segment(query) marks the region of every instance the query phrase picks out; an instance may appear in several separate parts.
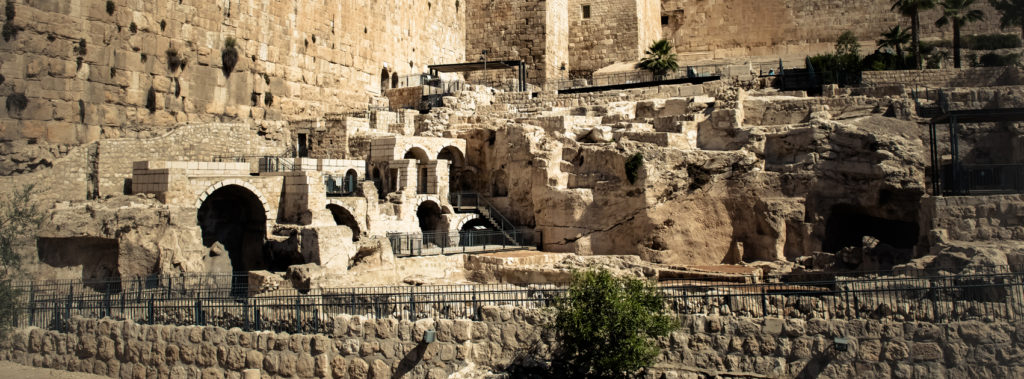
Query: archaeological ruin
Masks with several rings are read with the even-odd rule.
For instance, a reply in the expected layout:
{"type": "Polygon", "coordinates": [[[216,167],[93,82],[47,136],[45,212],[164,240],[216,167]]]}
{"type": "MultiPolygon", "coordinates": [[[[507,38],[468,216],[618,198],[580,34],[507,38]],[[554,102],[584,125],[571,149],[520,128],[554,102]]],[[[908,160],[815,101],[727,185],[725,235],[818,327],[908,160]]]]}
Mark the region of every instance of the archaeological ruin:
{"type": "MultiPolygon", "coordinates": [[[[875,40],[894,25],[911,26],[890,1],[778,0],[506,0],[259,1],[5,0],[0,62],[0,198],[28,187],[41,214],[31,233],[11,237],[21,262],[0,275],[18,293],[9,338],[0,339],[0,360],[112,377],[231,378],[423,378],[522,377],[524,371],[550,366],[558,346],[549,311],[575,271],[600,269],[656,283],[680,328],[655,342],[662,350],[643,378],[764,377],[1021,377],[1024,372],[1024,72],[1020,39],[1001,28],[994,3],[976,2],[986,20],[964,24],[955,37],[1014,36],[1016,47],[965,44],[964,68],[954,68],[953,28],[936,26],[943,9],[921,10],[921,35],[934,68],[858,67],[855,84],[814,66],[816,56],[832,53],[846,30],[865,56],[891,56],[875,40]],[[679,68],[664,74],[638,67],[654,41],[670,41],[679,68]],[[989,66],[993,54],[1012,58],[1011,64],[989,66]]],[[[0,229],[17,207],[0,201],[0,229]]]]}

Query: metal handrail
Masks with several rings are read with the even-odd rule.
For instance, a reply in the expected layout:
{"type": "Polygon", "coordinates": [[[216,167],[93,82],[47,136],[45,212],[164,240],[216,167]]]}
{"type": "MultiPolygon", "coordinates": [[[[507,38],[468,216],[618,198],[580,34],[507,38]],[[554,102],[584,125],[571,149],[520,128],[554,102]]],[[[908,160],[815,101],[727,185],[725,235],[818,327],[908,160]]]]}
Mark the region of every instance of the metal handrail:
{"type": "Polygon", "coordinates": [[[437,255],[486,253],[514,249],[532,248],[534,239],[534,231],[527,229],[517,230],[441,232],[413,233],[392,233],[387,236],[392,247],[393,254],[397,257],[404,257],[430,255],[437,255]]]}

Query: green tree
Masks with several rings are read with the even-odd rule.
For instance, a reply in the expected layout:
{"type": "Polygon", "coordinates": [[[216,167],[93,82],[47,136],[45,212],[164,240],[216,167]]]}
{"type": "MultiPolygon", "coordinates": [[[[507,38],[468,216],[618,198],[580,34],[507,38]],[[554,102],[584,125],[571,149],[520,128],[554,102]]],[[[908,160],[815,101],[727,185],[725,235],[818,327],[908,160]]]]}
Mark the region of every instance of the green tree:
{"type": "Polygon", "coordinates": [[[1001,13],[1000,24],[1000,28],[1005,29],[1011,27],[1016,26],[1021,28],[1021,37],[1024,38],[1024,0],[989,0],[990,4],[1001,13]]]}
{"type": "Polygon", "coordinates": [[[33,185],[28,185],[0,199],[0,328],[6,328],[12,325],[17,313],[19,293],[13,286],[13,281],[21,265],[21,256],[18,251],[23,245],[25,237],[34,235],[43,218],[42,213],[32,199],[33,185]]]}
{"type": "Polygon", "coordinates": [[[891,9],[897,11],[903,16],[911,18],[912,46],[913,55],[916,68],[920,69],[922,61],[920,46],[920,11],[927,10],[935,7],[935,0],[894,0],[891,9]]]}
{"type": "Polygon", "coordinates": [[[838,37],[835,47],[836,54],[840,56],[845,56],[850,55],[859,57],[860,47],[856,37],[852,31],[847,30],[838,37]]]}
{"type": "Polygon", "coordinates": [[[961,60],[960,47],[961,43],[960,32],[961,27],[970,22],[979,21],[984,19],[984,13],[976,9],[968,9],[975,4],[975,0],[944,0],[939,4],[942,9],[942,16],[934,23],[938,27],[942,27],[951,24],[953,29],[953,38],[954,68],[961,68],[961,60]]]}
{"type": "Polygon", "coordinates": [[[903,59],[903,46],[911,41],[911,37],[910,33],[899,25],[895,25],[887,31],[881,34],[882,38],[877,41],[877,46],[880,48],[887,48],[892,49],[899,58],[903,59]]]}
{"type": "Polygon", "coordinates": [[[552,367],[561,375],[576,378],[619,378],[635,376],[642,369],[651,365],[660,351],[653,338],[666,335],[677,327],[677,323],[668,313],[660,291],[652,282],[631,278],[619,278],[604,270],[573,273],[572,282],[567,294],[556,303],[557,313],[554,326],[560,342],[552,367]]]}
{"type": "Polygon", "coordinates": [[[652,43],[645,53],[645,57],[639,62],[638,67],[651,72],[656,76],[660,77],[665,75],[670,72],[678,70],[677,58],[673,50],[671,42],[666,39],[662,39],[652,43]]]}

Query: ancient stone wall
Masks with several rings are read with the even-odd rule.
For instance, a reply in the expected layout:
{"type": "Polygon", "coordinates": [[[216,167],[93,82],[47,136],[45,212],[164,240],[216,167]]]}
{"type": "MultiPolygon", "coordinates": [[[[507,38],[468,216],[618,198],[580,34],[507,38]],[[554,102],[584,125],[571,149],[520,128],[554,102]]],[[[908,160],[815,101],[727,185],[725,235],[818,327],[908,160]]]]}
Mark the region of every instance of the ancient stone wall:
{"type": "Polygon", "coordinates": [[[945,69],[871,71],[862,72],[862,81],[864,85],[877,87],[886,86],[902,85],[909,88],[918,87],[983,87],[1009,85],[1019,85],[1023,84],[1019,79],[1018,69],[1005,67],[981,67],[977,68],[945,69]]]}
{"type": "Polygon", "coordinates": [[[922,199],[921,219],[925,221],[927,226],[921,229],[923,233],[936,232],[944,233],[950,240],[963,241],[1018,241],[1024,238],[1024,195],[994,195],[989,196],[926,197],[922,199]]]}
{"type": "Polygon", "coordinates": [[[131,175],[133,162],[149,160],[178,161],[213,161],[216,157],[269,156],[278,156],[285,152],[290,143],[283,128],[271,126],[265,126],[261,128],[246,124],[230,124],[213,123],[185,125],[161,137],[146,139],[123,138],[98,141],[97,176],[99,196],[125,193],[127,180],[131,175]]]}
{"type": "Polygon", "coordinates": [[[397,0],[370,2],[339,0],[315,3],[296,1],[246,1],[168,0],[155,1],[113,0],[108,12],[107,2],[76,0],[34,1],[12,0],[13,19],[5,21],[21,31],[0,44],[1,96],[24,95],[28,102],[23,109],[0,107],[0,142],[25,139],[63,145],[74,145],[109,138],[162,135],[170,125],[184,122],[195,123],[234,119],[294,120],[365,106],[369,97],[380,94],[383,74],[390,76],[425,72],[428,64],[462,61],[465,53],[464,6],[456,0],[413,1],[397,0]],[[221,52],[228,38],[235,38],[239,61],[228,76],[223,66],[221,52]]]}
{"type": "MultiPolygon", "coordinates": [[[[550,359],[555,336],[541,326],[551,318],[542,312],[506,307],[483,307],[481,321],[421,319],[417,321],[340,316],[333,318],[333,332],[327,335],[256,332],[200,326],[154,326],[109,320],[72,319],[67,333],[31,328],[18,329],[3,343],[0,358],[27,365],[117,377],[167,376],[174,377],[235,377],[244,373],[288,377],[382,378],[402,376],[438,378],[478,366],[494,368],[516,367],[534,359],[550,359]],[[436,342],[422,343],[425,333],[436,330],[436,342]]],[[[881,377],[1018,377],[1024,374],[1024,367],[1018,358],[1024,347],[1024,330],[1019,323],[974,321],[941,323],[848,320],[757,318],[693,315],[680,317],[680,329],[659,340],[662,352],[649,372],[653,377],[686,375],[794,377],[811,376],[851,377],[868,372],[881,377]],[[845,345],[835,339],[846,338],[845,345]]]]}
{"type": "Polygon", "coordinates": [[[656,29],[660,14],[660,1],[642,0],[571,0],[569,4],[569,49],[571,53],[569,65],[569,70],[582,73],[591,72],[613,63],[635,61],[640,58],[643,51],[650,43],[652,37],[657,39],[661,32],[656,29]]]}
{"type": "MultiPolygon", "coordinates": [[[[865,44],[864,53],[871,52],[880,33],[898,23],[909,29],[910,20],[890,11],[892,2],[888,0],[849,1],[837,0],[745,0],[723,1],[688,0],[664,0],[661,8],[670,21],[663,28],[663,34],[673,42],[681,56],[681,61],[731,57],[760,56],[781,56],[806,55],[832,51],[836,38],[846,30],[851,30],[865,44]]],[[[976,7],[986,13],[986,20],[967,24],[962,31],[964,35],[1001,32],[998,28],[998,13],[991,8],[987,2],[976,2],[976,7]]],[[[940,29],[933,25],[940,15],[939,10],[930,10],[921,14],[922,34],[923,39],[950,39],[953,31],[949,26],[940,29]]]]}
{"type": "MultiPolygon", "coordinates": [[[[565,12],[559,8],[566,6],[566,0],[540,1],[515,0],[511,1],[490,1],[470,0],[466,6],[467,33],[465,46],[466,60],[472,62],[484,59],[483,51],[487,50],[486,60],[522,60],[527,66],[527,83],[541,85],[549,78],[557,78],[558,68],[562,62],[555,62],[558,58],[567,56],[568,45],[556,43],[565,40],[568,26],[565,19],[557,16],[565,12]]],[[[498,72],[493,71],[488,74],[476,73],[469,75],[467,79],[476,82],[493,82],[499,77],[514,79],[515,75],[513,70],[498,72]]]]}

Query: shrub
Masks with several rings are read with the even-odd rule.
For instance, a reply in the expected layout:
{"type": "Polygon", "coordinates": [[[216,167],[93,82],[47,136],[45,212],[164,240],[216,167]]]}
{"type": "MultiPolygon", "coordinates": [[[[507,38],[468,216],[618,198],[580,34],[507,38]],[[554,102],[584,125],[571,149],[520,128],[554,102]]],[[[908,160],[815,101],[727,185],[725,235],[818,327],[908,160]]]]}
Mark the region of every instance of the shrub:
{"type": "Polygon", "coordinates": [[[1016,64],[1020,61],[1020,54],[1013,54],[1015,53],[1006,54],[988,53],[978,57],[977,64],[983,67],[995,67],[1012,66],[1016,64]]]}
{"type": "Polygon", "coordinates": [[[114,14],[116,8],[115,3],[111,0],[107,0],[106,5],[106,11],[109,15],[113,15],[113,12],[114,14]]]}
{"type": "Polygon", "coordinates": [[[667,313],[664,301],[658,288],[652,282],[631,278],[617,278],[607,271],[573,272],[572,282],[566,295],[556,302],[556,315],[554,330],[560,341],[553,362],[553,370],[563,375],[576,378],[632,376],[652,363],[660,351],[654,339],[666,335],[678,326],[667,313]]]}
{"type": "Polygon", "coordinates": [[[7,1],[5,5],[5,16],[7,21],[11,21],[15,18],[16,14],[16,12],[15,5],[13,1],[7,1]]]}
{"type": "Polygon", "coordinates": [[[166,51],[167,62],[169,71],[173,73],[179,69],[179,68],[183,68],[188,59],[180,55],[176,48],[172,47],[166,51]]]}
{"type": "Polygon", "coordinates": [[[644,156],[640,153],[636,153],[628,158],[625,162],[625,169],[626,177],[630,184],[634,184],[638,177],[639,171],[643,166],[644,162],[644,156]]]}
{"type": "Polygon", "coordinates": [[[151,87],[147,94],[146,103],[146,107],[151,113],[155,112],[156,108],[156,91],[151,87]]]}
{"type": "Polygon", "coordinates": [[[12,285],[13,276],[17,273],[20,266],[22,254],[18,251],[28,243],[23,239],[27,236],[34,236],[37,228],[43,219],[43,214],[33,200],[34,189],[33,185],[27,185],[0,199],[0,327],[5,329],[13,325],[18,307],[19,293],[12,285]]]}
{"type": "Polygon", "coordinates": [[[166,22],[165,20],[161,20],[160,23],[160,30],[163,31],[165,30],[166,26],[166,22]]]}
{"type": "Polygon", "coordinates": [[[87,43],[85,39],[84,38],[79,41],[77,45],[73,47],[73,51],[76,55],[83,56],[87,54],[87,43]]]}
{"type": "Polygon", "coordinates": [[[131,33],[135,34],[138,30],[137,24],[135,22],[131,22],[129,26],[129,29],[131,33]]]}
{"type": "Polygon", "coordinates": [[[6,100],[6,109],[10,115],[20,115],[20,112],[26,108],[28,104],[28,99],[24,94],[20,93],[15,93],[8,96],[6,100]]]}
{"type": "Polygon", "coordinates": [[[23,29],[19,26],[15,26],[13,22],[9,21],[4,23],[2,30],[0,34],[5,41],[9,41],[13,38],[17,36],[17,34],[23,29]]]}
{"type": "Polygon", "coordinates": [[[222,68],[225,76],[229,76],[237,63],[239,54],[236,45],[236,41],[232,36],[225,39],[224,47],[222,50],[222,68]]]}
{"type": "Polygon", "coordinates": [[[274,98],[272,93],[268,91],[268,92],[265,93],[264,98],[264,104],[268,107],[272,106],[273,104],[274,98]]]}
{"type": "Polygon", "coordinates": [[[987,34],[983,35],[962,36],[962,46],[964,49],[977,50],[991,50],[1017,48],[1022,46],[1021,40],[1019,36],[1015,34],[987,34]]]}

